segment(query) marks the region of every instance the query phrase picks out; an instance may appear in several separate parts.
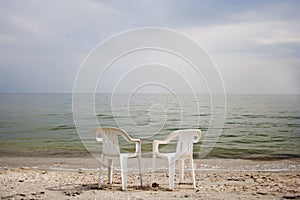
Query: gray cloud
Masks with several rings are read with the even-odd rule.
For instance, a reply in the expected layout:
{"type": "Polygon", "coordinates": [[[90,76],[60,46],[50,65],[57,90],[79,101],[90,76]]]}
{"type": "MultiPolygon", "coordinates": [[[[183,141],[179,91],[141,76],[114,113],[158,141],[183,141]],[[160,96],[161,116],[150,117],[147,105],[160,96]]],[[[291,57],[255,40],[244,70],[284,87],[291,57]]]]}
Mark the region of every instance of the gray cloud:
{"type": "Polygon", "coordinates": [[[137,27],[154,26],[168,27],[182,32],[190,36],[205,47],[218,65],[223,75],[228,92],[293,93],[300,93],[298,75],[300,38],[300,27],[298,22],[300,18],[298,1],[166,1],[68,1],[39,1],[31,0],[25,1],[0,1],[0,92],[71,92],[77,69],[90,50],[96,45],[108,37],[121,31],[137,27]],[[268,78],[271,69],[273,78],[268,78]],[[257,79],[257,83],[253,83],[253,79],[257,79]]]}

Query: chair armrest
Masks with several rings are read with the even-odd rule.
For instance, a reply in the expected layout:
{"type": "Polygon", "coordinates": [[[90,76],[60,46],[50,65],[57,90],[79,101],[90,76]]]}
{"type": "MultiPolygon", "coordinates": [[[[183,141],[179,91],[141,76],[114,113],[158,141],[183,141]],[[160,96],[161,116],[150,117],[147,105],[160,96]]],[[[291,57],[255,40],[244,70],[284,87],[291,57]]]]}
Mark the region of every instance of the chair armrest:
{"type": "Polygon", "coordinates": [[[131,140],[129,141],[137,143],[135,142],[141,142],[141,140],[139,139],[135,139],[131,138],[131,140]]]}
{"type": "Polygon", "coordinates": [[[98,136],[98,132],[102,130],[98,128],[96,130],[95,128],[94,134],[94,138],[95,138],[97,142],[103,142],[103,138],[99,137],[98,136]]]}
{"type": "Polygon", "coordinates": [[[159,154],[159,150],[158,148],[160,144],[168,144],[171,140],[177,136],[177,132],[175,131],[173,132],[167,136],[168,137],[164,140],[154,140],[153,143],[153,153],[155,153],[159,154]]]}
{"type": "Polygon", "coordinates": [[[202,131],[200,130],[198,130],[197,133],[195,140],[194,139],[193,143],[198,143],[201,138],[202,134],[202,131]]]}
{"type": "Polygon", "coordinates": [[[141,140],[139,139],[132,139],[135,144],[135,151],[134,155],[142,154],[141,153],[141,140]]]}
{"type": "Polygon", "coordinates": [[[135,157],[139,156],[140,158],[141,154],[141,140],[139,139],[132,139],[134,140],[133,143],[135,143],[135,152],[128,157],[132,157],[130,158],[135,157]]]}
{"type": "Polygon", "coordinates": [[[133,157],[139,155],[137,154],[141,154],[141,141],[140,139],[136,139],[132,138],[123,130],[122,129],[120,133],[119,131],[120,136],[121,134],[122,136],[126,141],[131,143],[135,143],[135,153],[132,155],[133,157]]]}
{"type": "Polygon", "coordinates": [[[153,143],[155,143],[159,145],[160,144],[168,144],[169,142],[170,141],[162,140],[154,140],[153,143]]]}
{"type": "Polygon", "coordinates": [[[153,143],[153,153],[159,154],[159,145],[162,144],[168,144],[170,141],[166,139],[167,140],[154,140],[153,143]]]}
{"type": "Polygon", "coordinates": [[[135,151],[134,155],[138,155],[136,154],[141,153],[141,141],[142,140],[138,139],[131,138],[126,132],[122,134],[123,138],[128,142],[133,143],[135,143],[135,151]]]}

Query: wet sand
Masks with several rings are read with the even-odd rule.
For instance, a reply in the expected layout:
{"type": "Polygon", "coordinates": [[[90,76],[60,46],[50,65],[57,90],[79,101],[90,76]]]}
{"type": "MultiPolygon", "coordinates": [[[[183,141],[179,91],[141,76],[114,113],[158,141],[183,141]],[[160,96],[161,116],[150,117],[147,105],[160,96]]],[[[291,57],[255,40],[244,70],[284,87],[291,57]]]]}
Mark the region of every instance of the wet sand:
{"type": "Polygon", "coordinates": [[[195,160],[196,170],[197,189],[193,189],[191,182],[190,171],[186,170],[185,177],[185,181],[182,185],[178,183],[178,176],[175,177],[175,191],[168,191],[168,173],[167,169],[160,169],[156,171],[154,180],[158,186],[149,188],[151,171],[145,169],[150,161],[145,161],[143,178],[144,186],[142,189],[139,185],[139,176],[137,170],[132,169],[128,172],[127,191],[121,191],[121,181],[120,174],[118,170],[114,173],[112,185],[107,183],[107,170],[104,170],[102,181],[102,189],[97,189],[97,168],[98,162],[92,158],[31,158],[1,157],[0,160],[0,197],[3,199],[110,199],[179,199],[183,198],[188,199],[300,199],[300,159],[279,160],[269,161],[259,161],[232,159],[203,159],[195,160]]]}

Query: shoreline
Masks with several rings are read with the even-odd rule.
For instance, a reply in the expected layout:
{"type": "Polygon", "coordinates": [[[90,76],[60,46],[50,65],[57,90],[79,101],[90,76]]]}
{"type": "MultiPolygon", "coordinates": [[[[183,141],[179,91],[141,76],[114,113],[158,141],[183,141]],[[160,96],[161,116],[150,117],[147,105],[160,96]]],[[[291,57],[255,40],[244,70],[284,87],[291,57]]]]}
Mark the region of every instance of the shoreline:
{"type": "MultiPolygon", "coordinates": [[[[285,159],[275,160],[261,160],[239,159],[208,158],[206,159],[194,159],[195,170],[206,171],[204,170],[231,171],[300,171],[300,158],[285,159]]],[[[81,158],[70,157],[66,158],[62,157],[0,157],[0,168],[17,168],[22,167],[40,169],[52,169],[73,170],[82,169],[93,170],[97,170],[99,165],[99,161],[95,158],[91,156],[81,158]]],[[[151,171],[152,162],[152,158],[142,158],[142,167],[143,171],[151,171]]],[[[168,169],[166,160],[157,158],[157,168],[168,169]]],[[[137,166],[137,159],[130,159],[130,162],[128,162],[128,168],[134,170],[137,166]]],[[[116,162],[116,166],[120,165],[116,162]]]]}

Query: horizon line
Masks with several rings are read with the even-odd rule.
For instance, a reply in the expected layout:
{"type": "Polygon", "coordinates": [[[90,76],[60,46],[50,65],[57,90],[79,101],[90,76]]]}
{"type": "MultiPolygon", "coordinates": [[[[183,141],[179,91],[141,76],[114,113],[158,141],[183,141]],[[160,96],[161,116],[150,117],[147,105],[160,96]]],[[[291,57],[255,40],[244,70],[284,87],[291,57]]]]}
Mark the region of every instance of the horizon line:
{"type": "MultiPolygon", "coordinates": [[[[223,94],[228,95],[226,94],[235,95],[300,95],[300,93],[250,93],[244,92],[246,93],[232,92],[228,92],[226,93],[211,93],[214,94],[223,94]]],[[[73,92],[0,92],[0,94],[73,94],[73,92]]],[[[95,93],[85,92],[78,92],[75,94],[131,94],[128,92],[118,92],[114,93],[108,92],[99,92],[95,93]]],[[[134,94],[169,94],[171,93],[155,92],[141,92],[137,93],[134,94]]],[[[184,93],[180,92],[175,94],[189,95],[193,94],[202,95],[206,95],[210,93],[184,93]]]]}

